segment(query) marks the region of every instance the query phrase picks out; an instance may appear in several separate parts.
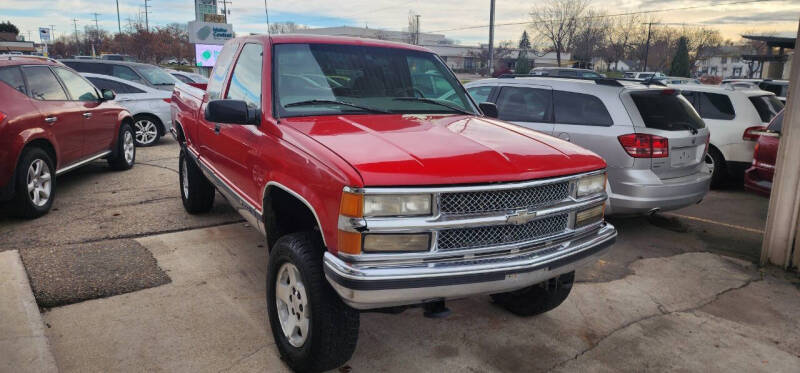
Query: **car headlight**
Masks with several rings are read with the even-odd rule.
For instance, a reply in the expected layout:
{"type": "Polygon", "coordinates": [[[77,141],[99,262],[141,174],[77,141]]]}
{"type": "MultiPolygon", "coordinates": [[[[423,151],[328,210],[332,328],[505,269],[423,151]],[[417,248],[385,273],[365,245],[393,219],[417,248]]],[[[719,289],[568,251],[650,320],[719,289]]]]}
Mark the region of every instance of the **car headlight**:
{"type": "Polygon", "coordinates": [[[428,251],[430,244],[430,234],[365,234],[363,242],[363,252],[403,252],[428,251]]]}
{"type": "Polygon", "coordinates": [[[421,194],[417,195],[365,195],[363,199],[363,216],[368,217],[395,216],[408,216],[431,215],[431,195],[427,194],[421,194]]]}
{"type": "Polygon", "coordinates": [[[606,177],[606,173],[588,176],[580,178],[577,183],[577,197],[580,198],[588,195],[600,193],[605,190],[606,177]]]}

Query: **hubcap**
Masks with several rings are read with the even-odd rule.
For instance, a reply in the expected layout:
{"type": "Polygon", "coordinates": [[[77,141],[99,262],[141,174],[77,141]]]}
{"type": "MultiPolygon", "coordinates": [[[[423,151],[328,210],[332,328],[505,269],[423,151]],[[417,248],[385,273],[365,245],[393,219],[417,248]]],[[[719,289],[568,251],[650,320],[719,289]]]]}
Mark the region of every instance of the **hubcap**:
{"type": "Polygon", "coordinates": [[[188,167],[187,169],[186,159],[184,158],[181,164],[181,170],[182,190],[184,197],[184,198],[188,199],[189,197],[188,174],[187,176],[188,167]]]}
{"type": "Polygon", "coordinates": [[[132,135],[131,135],[130,131],[125,131],[123,141],[123,150],[125,159],[128,164],[133,162],[135,152],[135,148],[132,135]]]}
{"type": "Polygon", "coordinates": [[[144,119],[135,122],[134,127],[135,131],[136,139],[140,144],[150,144],[156,139],[157,135],[157,128],[154,122],[144,119]]]}
{"type": "Polygon", "coordinates": [[[275,290],[278,316],[281,326],[282,331],[291,345],[298,348],[302,346],[307,339],[311,316],[308,307],[307,295],[299,271],[296,266],[290,263],[285,263],[280,268],[275,286],[275,290]]]}
{"type": "Polygon", "coordinates": [[[38,207],[41,207],[47,204],[50,198],[52,187],[52,177],[47,163],[40,159],[35,159],[29,167],[27,174],[27,189],[32,203],[38,207]]]}

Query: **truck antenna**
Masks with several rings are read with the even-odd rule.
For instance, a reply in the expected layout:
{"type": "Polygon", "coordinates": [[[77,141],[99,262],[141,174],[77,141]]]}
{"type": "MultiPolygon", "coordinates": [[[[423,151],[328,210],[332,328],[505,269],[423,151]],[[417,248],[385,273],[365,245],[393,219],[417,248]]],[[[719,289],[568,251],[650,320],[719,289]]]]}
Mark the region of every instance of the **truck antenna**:
{"type": "Polygon", "coordinates": [[[264,0],[265,7],[265,11],[267,27],[267,33],[269,36],[270,32],[270,25],[269,18],[268,5],[267,0],[264,0]]]}

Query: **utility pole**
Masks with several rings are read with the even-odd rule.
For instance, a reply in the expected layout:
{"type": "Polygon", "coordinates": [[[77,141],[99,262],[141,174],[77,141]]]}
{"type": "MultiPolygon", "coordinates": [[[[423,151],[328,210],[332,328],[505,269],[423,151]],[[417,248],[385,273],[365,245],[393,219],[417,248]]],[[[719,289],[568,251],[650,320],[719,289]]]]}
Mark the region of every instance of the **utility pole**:
{"type": "Polygon", "coordinates": [[[116,6],[118,22],[118,33],[121,34],[121,24],[119,8],[119,0],[116,0],[116,6]]]}
{"type": "Polygon", "coordinates": [[[221,0],[221,1],[223,5],[223,12],[225,23],[227,23],[227,14],[228,16],[227,4],[232,4],[232,2],[227,0],[221,0]]]}
{"type": "Polygon", "coordinates": [[[416,21],[415,24],[415,44],[418,45],[420,44],[420,19],[420,15],[418,14],[414,16],[416,21]]]}
{"type": "Polygon", "coordinates": [[[78,20],[75,18],[73,19],[75,36],[76,44],[76,49],[77,55],[80,55],[80,47],[78,35],[77,22],[78,20]]]}
{"type": "Polygon", "coordinates": [[[48,25],[50,26],[51,34],[51,42],[54,42],[55,40],[55,26],[53,25],[48,25]]]}
{"type": "Polygon", "coordinates": [[[145,19],[146,29],[148,33],[149,31],[149,19],[148,17],[150,5],[149,7],[148,2],[150,0],[144,0],[144,9],[145,19]]]}
{"type": "Polygon", "coordinates": [[[94,12],[96,13],[92,13],[92,15],[93,15],[96,27],[95,30],[95,37],[99,42],[99,30],[98,19],[97,17],[102,14],[94,12]]]}
{"type": "Polygon", "coordinates": [[[645,48],[644,69],[641,71],[647,71],[648,58],[649,52],[649,42],[651,38],[651,27],[653,23],[654,22],[649,22],[648,25],[648,30],[645,48]]]}
{"type": "Polygon", "coordinates": [[[495,6],[495,0],[490,0],[490,17],[489,36],[488,67],[490,78],[493,73],[493,65],[494,49],[493,45],[494,33],[495,6]]]}

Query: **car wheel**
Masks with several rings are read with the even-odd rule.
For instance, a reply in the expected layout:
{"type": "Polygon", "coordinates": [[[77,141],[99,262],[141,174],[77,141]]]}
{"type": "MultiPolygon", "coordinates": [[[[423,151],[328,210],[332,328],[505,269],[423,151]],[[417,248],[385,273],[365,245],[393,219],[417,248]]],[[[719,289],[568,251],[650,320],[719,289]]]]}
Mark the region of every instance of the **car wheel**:
{"type": "Polygon", "coordinates": [[[511,292],[490,295],[497,304],[502,306],[512,313],[519,316],[534,316],[551,310],[559,306],[568,296],[572,288],[574,281],[574,271],[534,285],[511,292]]]}
{"type": "Polygon", "coordinates": [[[277,347],[282,358],[294,371],[322,371],[336,368],[347,362],[354,352],[357,343],[360,313],[345,304],[324,277],[322,260],[324,247],[317,232],[298,232],[281,237],[271,251],[267,274],[267,307],[271,330],[277,347]]]}
{"type": "Polygon", "coordinates": [[[160,134],[159,127],[161,127],[160,121],[154,117],[149,115],[139,115],[134,118],[134,123],[133,128],[135,136],[134,138],[136,146],[143,147],[151,146],[158,142],[160,138],[160,134]]]}
{"type": "Polygon", "coordinates": [[[134,163],[135,163],[136,149],[134,141],[134,135],[130,125],[123,123],[120,127],[119,135],[116,146],[116,150],[114,154],[108,158],[108,162],[112,169],[117,170],[127,170],[133,167],[134,163]]]}
{"type": "Polygon", "coordinates": [[[26,150],[22,155],[16,171],[16,180],[14,201],[12,203],[13,214],[18,217],[30,219],[39,217],[47,213],[52,206],[55,195],[56,180],[54,163],[49,154],[42,149],[33,147],[26,150]]]}
{"type": "Polygon", "coordinates": [[[207,212],[212,208],[215,196],[215,190],[213,185],[208,181],[194,161],[186,156],[186,149],[181,149],[179,157],[179,181],[181,197],[185,210],[191,214],[195,214],[207,212]]]}
{"type": "Polygon", "coordinates": [[[727,179],[727,172],[725,160],[721,153],[715,148],[709,146],[708,152],[705,158],[705,163],[712,169],[711,188],[719,188],[723,186],[727,179]]]}

